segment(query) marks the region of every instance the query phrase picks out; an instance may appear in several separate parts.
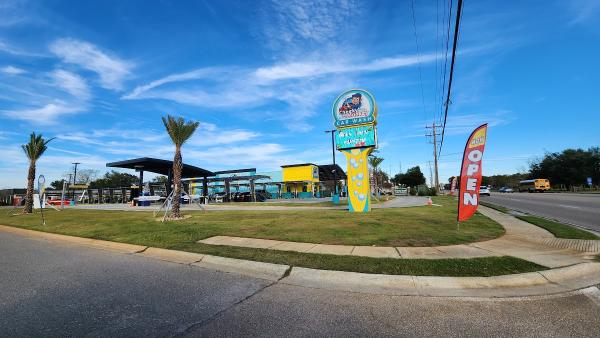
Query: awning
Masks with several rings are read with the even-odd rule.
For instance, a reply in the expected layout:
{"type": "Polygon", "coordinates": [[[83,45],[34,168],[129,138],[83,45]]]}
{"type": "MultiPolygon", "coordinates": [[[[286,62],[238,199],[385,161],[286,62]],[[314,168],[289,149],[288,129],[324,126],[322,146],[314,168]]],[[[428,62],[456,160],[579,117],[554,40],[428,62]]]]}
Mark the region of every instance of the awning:
{"type": "Polygon", "coordinates": [[[331,164],[329,165],[320,165],[318,166],[319,170],[319,180],[322,181],[329,181],[334,180],[334,175],[333,170],[335,170],[335,179],[340,180],[344,180],[347,178],[346,174],[342,168],[339,165],[335,164],[336,165],[331,164]]]}
{"type": "MultiPolygon", "coordinates": [[[[128,160],[108,163],[105,166],[110,167],[132,169],[140,171],[147,171],[167,176],[170,176],[173,166],[173,161],[153,158],[145,157],[128,160]]],[[[201,177],[208,177],[215,176],[215,173],[202,168],[186,164],[183,164],[182,171],[182,178],[201,177]]]]}

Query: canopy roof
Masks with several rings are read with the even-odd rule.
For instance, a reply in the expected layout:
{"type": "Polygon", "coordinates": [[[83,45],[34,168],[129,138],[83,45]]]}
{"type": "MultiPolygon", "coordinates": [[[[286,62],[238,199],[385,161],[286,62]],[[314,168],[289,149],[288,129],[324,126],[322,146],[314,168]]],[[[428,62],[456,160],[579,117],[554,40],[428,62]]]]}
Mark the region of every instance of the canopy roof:
{"type": "MultiPolygon", "coordinates": [[[[143,157],[144,158],[139,158],[127,160],[108,163],[105,165],[108,167],[113,167],[130,169],[134,169],[140,171],[147,171],[167,176],[170,176],[173,166],[173,161],[153,158],[143,157]]],[[[215,173],[202,168],[186,164],[183,164],[182,173],[182,178],[201,177],[206,177],[215,176],[215,173]]]]}
{"type": "Polygon", "coordinates": [[[338,180],[342,180],[346,179],[346,174],[342,168],[339,165],[335,164],[336,165],[331,164],[329,165],[320,165],[318,166],[319,170],[319,180],[322,181],[327,181],[334,180],[334,177],[333,170],[335,170],[335,178],[338,180]]]}

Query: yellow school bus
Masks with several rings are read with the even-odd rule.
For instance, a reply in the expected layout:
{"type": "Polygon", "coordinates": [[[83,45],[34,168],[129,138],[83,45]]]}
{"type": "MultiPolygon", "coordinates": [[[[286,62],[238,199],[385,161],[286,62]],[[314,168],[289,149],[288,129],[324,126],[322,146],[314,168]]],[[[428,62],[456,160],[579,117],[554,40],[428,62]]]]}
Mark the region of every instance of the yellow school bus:
{"type": "Polygon", "coordinates": [[[526,191],[531,193],[532,192],[542,192],[546,191],[550,189],[550,183],[548,179],[532,179],[530,180],[524,180],[519,182],[519,192],[523,192],[526,191]]]}

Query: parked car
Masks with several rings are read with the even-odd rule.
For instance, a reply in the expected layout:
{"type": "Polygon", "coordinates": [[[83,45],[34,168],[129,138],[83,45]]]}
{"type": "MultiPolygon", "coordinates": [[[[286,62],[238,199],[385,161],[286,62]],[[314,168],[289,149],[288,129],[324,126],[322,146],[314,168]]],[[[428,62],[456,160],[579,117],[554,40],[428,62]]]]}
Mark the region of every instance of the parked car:
{"type": "Polygon", "coordinates": [[[488,186],[480,186],[479,195],[491,196],[489,195],[491,195],[488,186]]]}
{"type": "Polygon", "coordinates": [[[499,190],[499,192],[504,193],[511,193],[515,191],[511,188],[507,187],[501,187],[499,190]]]}

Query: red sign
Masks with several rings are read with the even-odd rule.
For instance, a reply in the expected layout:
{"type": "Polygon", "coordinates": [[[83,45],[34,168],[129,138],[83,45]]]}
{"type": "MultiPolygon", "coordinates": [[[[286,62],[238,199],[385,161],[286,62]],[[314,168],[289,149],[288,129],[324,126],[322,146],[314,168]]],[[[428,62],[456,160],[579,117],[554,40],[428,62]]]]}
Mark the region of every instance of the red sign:
{"type": "Polygon", "coordinates": [[[483,124],[472,132],[466,144],[463,159],[460,177],[459,204],[458,207],[458,221],[464,221],[470,218],[476,212],[479,202],[479,192],[482,179],[482,161],[486,140],[487,128],[487,124],[483,124]]]}

